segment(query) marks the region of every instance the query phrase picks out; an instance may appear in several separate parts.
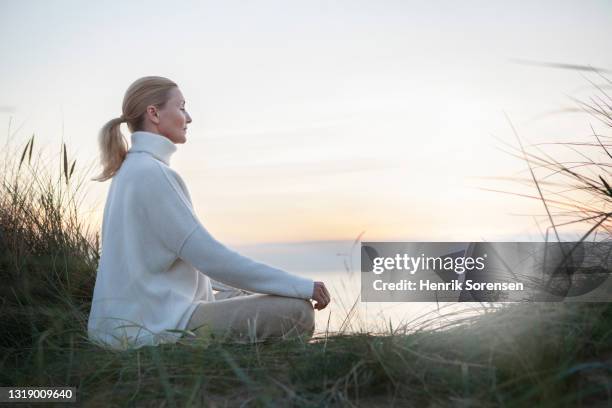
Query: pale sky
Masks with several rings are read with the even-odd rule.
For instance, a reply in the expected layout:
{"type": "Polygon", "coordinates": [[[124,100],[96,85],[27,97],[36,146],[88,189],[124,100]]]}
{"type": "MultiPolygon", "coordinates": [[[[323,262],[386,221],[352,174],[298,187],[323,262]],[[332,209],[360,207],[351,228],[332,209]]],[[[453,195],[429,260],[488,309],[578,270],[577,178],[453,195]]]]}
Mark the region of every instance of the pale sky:
{"type": "MultiPolygon", "coordinates": [[[[171,163],[188,185],[199,219],[217,239],[235,244],[316,240],[352,239],[365,230],[364,240],[408,240],[475,241],[515,237],[538,232],[532,216],[545,214],[541,203],[507,195],[477,190],[481,187],[535,194],[535,189],[520,184],[487,180],[478,177],[527,177],[525,163],[504,153],[497,138],[516,144],[503,112],[507,113],[526,143],[586,140],[591,132],[589,125],[602,129],[594,119],[583,114],[562,114],[531,120],[543,113],[573,106],[567,95],[584,98],[593,94],[585,78],[575,71],[512,63],[513,59],[584,65],[612,69],[612,2],[604,1],[308,1],[85,2],[84,1],[1,1],[0,48],[0,125],[6,130],[11,117],[16,145],[23,147],[33,132],[37,135],[37,148],[44,144],[58,152],[63,135],[70,153],[81,166],[97,161],[97,132],[105,122],[120,115],[124,92],[135,79],[147,75],[163,75],[179,83],[192,119],[185,145],[179,145],[171,163]]],[[[92,219],[99,224],[109,183],[86,182],[92,219]]],[[[595,73],[582,74],[597,82],[595,73]]]]}

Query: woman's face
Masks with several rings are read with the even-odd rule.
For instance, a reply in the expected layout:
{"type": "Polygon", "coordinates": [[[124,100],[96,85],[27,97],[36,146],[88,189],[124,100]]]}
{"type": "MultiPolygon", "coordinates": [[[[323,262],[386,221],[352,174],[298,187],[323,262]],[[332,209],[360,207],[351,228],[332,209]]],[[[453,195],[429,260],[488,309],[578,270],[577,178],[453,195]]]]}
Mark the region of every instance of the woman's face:
{"type": "Polygon", "coordinates": [[[159,133],[165,136],[176,144],[186,143],[186,136],[187,124],[192,122],[192,120],[185,108],[185,100],[179,88],[175,86],[170,93],[170,98],[166,103],[163,108],[158,110],[158,118],[157,129],[159,133]]]}

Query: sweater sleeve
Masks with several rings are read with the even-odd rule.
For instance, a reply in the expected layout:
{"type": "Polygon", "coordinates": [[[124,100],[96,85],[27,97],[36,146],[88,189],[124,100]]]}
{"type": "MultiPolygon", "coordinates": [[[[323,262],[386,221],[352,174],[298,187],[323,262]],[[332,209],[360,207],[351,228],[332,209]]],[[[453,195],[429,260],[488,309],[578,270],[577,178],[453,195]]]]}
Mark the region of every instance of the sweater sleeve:
{"type": "Polygon", "coordinates": [[[163,168],[155,164],[138,177],[138,181],[133,184],[133,193],[137,198],[134,204],[135,210],[139,215],[137,223],[142,232],[142,238],[153,251],[162,246],[178,256],[180,248],[187,238],[194,230],[198,220],[189,203],[177,184],[172,179],[163,168]]]}
{"type": "Polygon", "coordinates": [[[197,226],[186,240],[179,253],[180,257],[211,278],[231,286],[253,292],[308,299],[312,297],[314,286],[313,280],[290,274],[282,270],[260,263],[241,255],[218,242],[199,222],[197,226]]]}
{"type": "Polygon", "coordinates": [[[276,268],[254,261],[227,248],[210,235],[193,211],[188,199],[181,193],[180,188],[162,168],[156,165],[156,169],[141,178],[136,188],[141,196],[144,215],[142,222],[146,223],[146,230],[151,234],[143,239],[152,241],[152,249],[159,243],[212,279],[236,288],[253,292],[308,299],[312,297],[314,286],[313,280],[297,276],[276,268]]]}

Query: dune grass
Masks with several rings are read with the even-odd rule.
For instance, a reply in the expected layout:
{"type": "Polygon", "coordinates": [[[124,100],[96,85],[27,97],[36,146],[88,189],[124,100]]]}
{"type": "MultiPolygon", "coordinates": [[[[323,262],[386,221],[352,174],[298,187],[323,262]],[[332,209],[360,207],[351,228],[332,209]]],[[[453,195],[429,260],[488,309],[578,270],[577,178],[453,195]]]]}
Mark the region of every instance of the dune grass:
{"type": "MultiPolygon", "coordinates": [[[[608,304],[508,304],[489,309],[484,315],[449,315],[446,324],[427,324],[440,321],[439,315],[381,333],[318,330],[312,340],[297,339],[281,343],[244,345],[221,343],[213,339],[186,338],[177,343],[120,352],[102,349],[88,342],[86,334],[87,319],[100,252],[98,233],[86,230],[80,220],[79,206],[82,182],[76,162],[68,159],[67,147],[63,144],[58,177],[52,177],[51,166],[42,164],[41,156],[31,158],[35,139],[33,135],[19,151],[5,151],[0,207],[1,349],[0,386],[76,386],[78,400],[88,406],[437,406],[583,406],[612,404],[612,307],[608,304]]],[[[529,161],[538,196],[548,210],[560,202],[567,208],[574,208],[577,222],[593,223],[584,239],[609,230],[608,205],[610,201],[609,160],[584,162],[601,176],[587,176],[552,159],[531,155],[521,146],[516,156],[529,161]],[[582,192],[595,195],[598,200],[568,202],[566,197],[548,198],[547,184],[539,182],[533,169],[538,166],[572,178],[582,192]]],[[[600,134],[597,145],[612,159],[600,134]]],[[[603,104],[603,116],[610,119],[610,105],[603,104]]],[[[549,211],[552,230],[560,226],[554,222],[554,213],[549,211]]],[[[345,311],[348,320],[354,317],[354,307],[345,311]]]]}

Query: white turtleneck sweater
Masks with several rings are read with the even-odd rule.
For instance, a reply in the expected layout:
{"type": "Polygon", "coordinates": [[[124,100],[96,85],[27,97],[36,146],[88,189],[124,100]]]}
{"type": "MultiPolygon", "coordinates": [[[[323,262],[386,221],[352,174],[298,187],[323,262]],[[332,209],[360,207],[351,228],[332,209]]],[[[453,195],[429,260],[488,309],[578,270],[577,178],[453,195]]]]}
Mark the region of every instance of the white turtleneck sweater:
{"type": "Polygon", "coordinates": [[[122,165],[112,179],[105,206],[101,233],[102,244],[88,325],[89,339],[101,345],[116,349],[176,342],[182,333],[166,330],[185,330],[192,314],[200,302],[214,302],[213,285],[218,281],[233,287],[255,292],[307,299],[312,297],[314,285],[313,281],[252,260],[229,249],[212,237],[196,216],[187,187],[177,172],[170,168],[170,158],[177,149],[176,145],[165,136],[145,131],[138,131],[131,134],[131,147],[122,165]]]}

